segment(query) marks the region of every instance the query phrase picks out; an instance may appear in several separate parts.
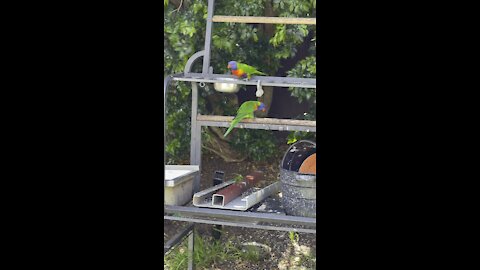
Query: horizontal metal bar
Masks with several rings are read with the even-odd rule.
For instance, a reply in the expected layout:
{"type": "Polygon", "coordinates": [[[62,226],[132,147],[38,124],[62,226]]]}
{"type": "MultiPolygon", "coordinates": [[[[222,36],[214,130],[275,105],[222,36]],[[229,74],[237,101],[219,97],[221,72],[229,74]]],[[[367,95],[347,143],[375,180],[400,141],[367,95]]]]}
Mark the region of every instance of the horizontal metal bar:
{"type": "Polygon", "coordinates": [[[257,85],[258,81],[260,81],[262,86],[292,87],[307,88],[316,88],[316,78],[304,78],[284,77],[262,76],[253,76],[249,81],[243,80],[238,80],[234,75],[211,74],[208,75],[200,73],[189,73],[184,75],[172,76],[174,81],[180,81],[196,82],[215,83],[225,83],[232,84],[253,85],[257,85]],[[221,80],[226,78],[229,79],[237,79],[235,80],[221,80]]]}
{"type": "Polygon", "coordinates": [[[164,245],[164,254],[173,247],[179,243],[180,243],[183,238],[188,235],[189,232],[193,229],[194,225],[192,222],[191,224],[189,224],[179,232],[175,235],[169,240],[164,245]]]}
{"type": "Polygon", "coordinates": [[[293,228],[291,227],[280,227],[265,225],[260,225],[248,223],[239,223],[224,221],[209,220],[194,218],[189,218],[170,216],[164,216],[164,219],[171,220],[191,222],[206,224],[217,225],[222,225],[236,227],[252,228],[259,229],[269,230],[282,231],[291,231],[305,233],[316,233],[316,229],[293,228]]]}
{"type": "Polygon", "coordinates": [[[212,22],[221,22],[244,23],[251,23],[274,24],[299,24],[312,25],[316,25],[316,18],[304,18],[282,17],[267,17],[245,16],[223,16],[217,15],[212,17],[212,22]]]}
{"type": "MultiPolygon", "coordinates": [[[[269,118],[256,118],[252,119],[245,119],[236,126],[236,128],[241,128],[262,129],[267,130],[290,131],[297,131],[316,132],[316,121],[300,120],[283,119],[269,118]]],[[[231,122],[235,118],[231,116],[203,115],[197,115],[197,123],[203,126],[229,127],[231,122]]]]}
{"type": "Polygon", "coordinates": [[[204,208],[191,207],[181,206],[165,206],[164,209],[165,213],[178,214],[182,216],[194,216],[229,219],[241,221],[246,222],[256,222],[279,223],[292,224],[308,226],[316,226],[316,218],[312,218],[304,217],[283,215],[267,213],[255,212],[242,212],[230,210],[224,210],[204,208]]]}

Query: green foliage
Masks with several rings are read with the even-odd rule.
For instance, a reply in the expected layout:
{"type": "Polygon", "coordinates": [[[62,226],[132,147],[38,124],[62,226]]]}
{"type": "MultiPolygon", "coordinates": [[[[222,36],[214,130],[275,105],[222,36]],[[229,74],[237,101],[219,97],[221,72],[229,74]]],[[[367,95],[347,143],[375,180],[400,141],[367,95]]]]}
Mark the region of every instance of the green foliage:
{"type": "MultiPolygon", "coordinates": [[[[298,63],[292,70],[288,71],[288,77],[296,77],[303,78],[301,77],[312,78],[316,78],[316,61],[315,56],[309,56],[298,63]]],[[[316,105],[316,89],[308,88],[290,88],[291,95],[297,98],[299,102],[305,101],[310,103],[313,110],[316,105]]]]}
{"type": "Polygon", "coordinates": [[[316,7],[315,0],[305,1],[278,0],[273,0],[274,8],[279,12],[279,16],[292,17],[313,17],[315,13],[314,8],[316,7]]]}
{"type": "MultiPolygon", "coordinates": [[[[297,98],[299,102],[306,102],[310,105],[308,111],[296,118],[298,119],[311,120],[316,120],[316,89],[308,88],[290,88],[291,95],[297,98]]],[[[315,56],[310,56],[298,62],[292,70],[288,71],[288,76],[293,77],[297,77],[316,78],[316,61],[315,56]]],[[[312,132],[306,132],[296,131],[289,134],[287,140],[287,144],[292,144],[299,140],[306,139],[316,141],[316,133],[312,132]]]]}
{"type": "Polygon", "coordinates": [[[187,159],[190,147],[189,142],[190,135],[191,115],[191,103],[185,101],[191,99],[189,89],[185,90],[186,86],[183,84],[174,84],[167,95],[167,99],[168,105],[166,109],[167,116],[166,127],[166,131],[167,145],[164,147],[167,154],[167,163],[172,164],[181,160],[187,159]],[[181,137],[177,136],[180,130],[183,136],[181,137]]]}
{"type": "MultiPolygon", "coordinates": [[[[227,73],[227,62],[233,59],[256,67],[273,77],[280,66],[280,60],[293,57],[297,52],[297,48],[311,32],[315,36],[315,27],[302,25],[275,25],[273,36],[265,34],[263,25],[257,24],[225,23],[218,23],[213,26],[212,38],[211,63],[215,73],[220,74],[227,73]]],[[[207,8],[207,0],[184,0],[181,8],[164,0],[164,76],[183,72],[186,62],[192,54],[204,49],[207,8]]],[[[168,91],[167,104],[167,142],[166,149],[168,162],[172,163],[187,159],[189,154],[190,140],[191,83],[174,83],[168,91]]],[[[276,148],[271,139],[272,131],[247,130],[239,129],[233,137],[232,146],[249,155],[253,160],[260,160],[271,157],[276,148]]],[[[215,2],[215,14],[221,15],[240,16],[265,16],[265,0],[224,0],[215,2]]],[[[315,0],[273,0],[273,10],[277,16],[294,17],[315,17],[315,0]]],[[[314,58],[306,58],[305,63],[305,69],[300,63],[290,72],[289,76],[306,77],[316,73],[314,58]]],[[[211,114],[204,99],[215,91],[210,83],[203,88],[199,88],[199,113],[211,114]]],[[[310,102],[315,99],[315,93],[294,89],[291,94],[300,100],[310,102]]],[[[237,108],[231,108],[227,101],[220,105],[227,115],[235,115],[237,108]]],[[[200,72],[202,58],[193,66],[193,72],[200,72]]],[[[311,42],[311,50],[313,54],[316,47],[315,37],[311,42]]]]}
{"type": "Polygon", "coordinates": [[[306,247],[299,244],[300,237],[297,232],[289,231],[289,237],[290,241],[289,246],[293,248],[293,252],[289,254],[289,255],[284,262],[288,265],[288,269],[316,269],[316,259],[315,254],[308,248],[304,248],[306,247]]]}
{"type": "Polygon", "coordinates": [[[297,232],[291,231],[289,233],[289,238],[291,241],[291,243],[298,243],[299,239],[299,234],[297,232]]]}
{"type": "Polygon", "coordinates": [[[312,132],[305,132],[299,131],[290,132],[287,138],[287,144],[292,144],[300,140],[307,140],[316,141],[316,133],[312,132]]]}
{"type": "MultiPolygon", "coordinates": [[[[202,43],[204,38],[205,24],[204,16],[206,13],[206,3],[203,1],[193,1],[193,4],[186,8],[176,11],[177,7],[170,3],[164,10],[164,76],[182,72],[189,57],[194,53],[203,49],[202,43]]],[[[167,163],[171,164],[188,159],[190,146],[191,84],[183,83],[172,83],[167,95],[167,131],[165,135],[167,139],[167,144],[165,148],[167,155],[167,163]]],[[[205,107],[205,103],[202,98],[199,102],[199,112],[205,107]]],[[[198,91],[205,95],[201,89],[198,91]]],[[[194,68],[198,70],[198,64],[194,68]]]]}
{"type": "Polygon", "coordinates": [[[240,174],[233,174],[236,176],[231,180],[235,180],[235,183],[238,183],[243,181],[244,177],[240,174]]]}
{"type": "Polygon", "coordinates": [[[267,160],[275,155],[277,149],[276,144],[272,139],[271,131],[261,130],[236,129],[236,133],[232,141],[232,146],[239,151],[247,154],[247,156],[253,160],[258,161],[267,160]]]}

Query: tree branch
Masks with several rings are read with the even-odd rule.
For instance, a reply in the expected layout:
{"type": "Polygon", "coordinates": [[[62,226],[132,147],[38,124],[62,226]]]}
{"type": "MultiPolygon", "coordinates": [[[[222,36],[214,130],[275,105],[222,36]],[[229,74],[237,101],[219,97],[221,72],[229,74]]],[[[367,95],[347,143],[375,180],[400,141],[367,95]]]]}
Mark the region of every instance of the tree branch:
{"type": "Polygon", "coordinates": [[[169,2],[178,7],[180,4],[182,0],[169,0],[169,2]]]}

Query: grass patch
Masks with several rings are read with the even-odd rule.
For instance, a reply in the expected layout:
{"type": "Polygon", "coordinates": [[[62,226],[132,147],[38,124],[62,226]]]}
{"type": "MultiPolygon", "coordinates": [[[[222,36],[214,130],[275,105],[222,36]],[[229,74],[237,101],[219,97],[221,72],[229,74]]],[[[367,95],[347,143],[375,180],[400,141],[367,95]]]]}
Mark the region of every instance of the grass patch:
{"type": "Polygon", "coordinates": [[[299,233],[290,231],[289,236],[290,241],[289,246],[283,256],[278,265],[278,270],[303,270],[316,269],[316,258],[314,253],[312,253],[311,248],[303,245],[299,245],[299,233]]]}
{"type": "MultiPolygon", "coordinates": [[[[224,261],[229,261],[246,260],[255,262],[260,259],[260,255],[256,249],[252,247],[239,248],[230,241],[216,241],[209,237],[208,238],[204,238],[195,233],[194,248],[194,253],[193,255],[194,263],[197,269],[205,269],[224,261]]],[[[188,265],[188,241],[184,241],[164,256],[164,263],[165,269],[172,270],[187,269],[188,265]]]]}

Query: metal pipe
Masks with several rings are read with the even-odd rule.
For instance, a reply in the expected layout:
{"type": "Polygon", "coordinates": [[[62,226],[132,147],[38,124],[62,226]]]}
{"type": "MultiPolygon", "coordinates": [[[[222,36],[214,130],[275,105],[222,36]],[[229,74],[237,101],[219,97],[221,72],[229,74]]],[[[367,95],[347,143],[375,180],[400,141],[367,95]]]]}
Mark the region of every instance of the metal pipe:
{"type": "Polygon", "coordinates": [[[193,229],[192,229],[188,237],[188,270],[193,270],[194,265],[193,261],[194,247],[194,234],[195,230],[193,229]]]}
{"type": "Polygon", "coordinates": [[[217,76],[214,78],[210,76],[191,76],[199,73],[190,73],[188,77],[175,77],[174,80],[177,81],[203,82],[208,83],[218,83],[237,84],[257,86],[258,80],[262,80],[262,86],[292,87],[305,88],[316,88],[316,79],[308,79],[294,78],[282,80],[282,77],[266,77],[254,76],[250,81],[238,80],[233,81],[229,80],[222,80],[222,78],[235,78],[227,75],[221,76],[217,76]]]}
{"type": "MultiPolygon", "coordinates": [[[[220,225],[236,227],[251,228],[268,230],[283,231],[291,231],[305,233],[316,233],[316,229],[295,228],[289,227],[280,227],[268,225],[260,225],[249,223],[244,223],[224,221],[213,220],[209,220],[196,218],[189,218],[174,216],[164,216],[164,219],[169,220],[181,221],[199,223],[214,225],[220,225]]],[[[226,210],[220,210],[224,212],[226,210]]],[[[238,213],[240,212],[235,212],[238,213]]]]}
{"type": "Polygon", "coordinates": [[[174,236],[169,240],[168,240],[166,244],[164,244],[164,254],[166,253],[175,246],[180,243],[183,238],[192,230],[193,230],[194,224],[192,223],[190,223],[183,229],[174,236]]]}
{"type": "Polygon", "coordinates": [[[198,52],[197,52],[194,54],[188,59],[184,69],[184,74],[187,74],[191,72],[191,69],[193,65],[194,61],[201,57],[203,57],[205,54],[205,50],[203,50],[198,52]]]}
{"type": "Polygon", "coordinates": [[[214,11],[214,0],[208,0],[208,6],[207,13],[206,26],[205,45],[204,47],[205,53],[204,57],[202,73],[204,74],[208,74],[210,65],[211,44],[213,23],[212,19],[214,11]]]}
{"type": "MultiPolygon", "coordinates": [[[[190,143],[191,147],[190,150],[190,164],[199,166],[201,172],[201,152],[200,154],[201,148],[201,132],[197,133],[199,127],[197,122],[198,106],[198,88],[197,83],[192,83],[192,97],[191,120],[191,138],[190,143]]],[[[194,177],[194,192],[199,191],[200,185],[200,173],[194,177]]]]}
{"type": "MultiPolygon", "coordinates": [[[[210,218],[234,220],[241,222],[266,222],[271,223],[292,224],[308,226],[316,226],[316,218],[303,217],[297,216],[290,216],[283,214],[278,214],[259,212],[226,211],[221,209],[216,209],[181,206],[171,206],[167,205],[165,208],[165,213],[176,214],[181,216],[202,217],[208,217],[210,218]]],[[[165,219],[171,219],[167,216],[164,216],[165,219]]]]}
{"type": "MultiPolygon", "coordinates": [[[[167,76],[164,80],[164,115],[163,119],[164,129],[164,148],[166,147],[167,143],[166,138],[166,111],[167,93],[168,87],[170,83],[172,80],[172,76],[167,76]]],[[[166,167],[165,169],[166,163],[166,153],[165,149],[164,150],[164,164],[163,177],[165,180],[165,175],[166,167]]],[[[165,187],[162,183],[163,189],[163,194],[160,195],[164,196],[165,192],[165,187]]],[[[164,213],[165,211],[165,203],[164,205],[164,213]]]]}

